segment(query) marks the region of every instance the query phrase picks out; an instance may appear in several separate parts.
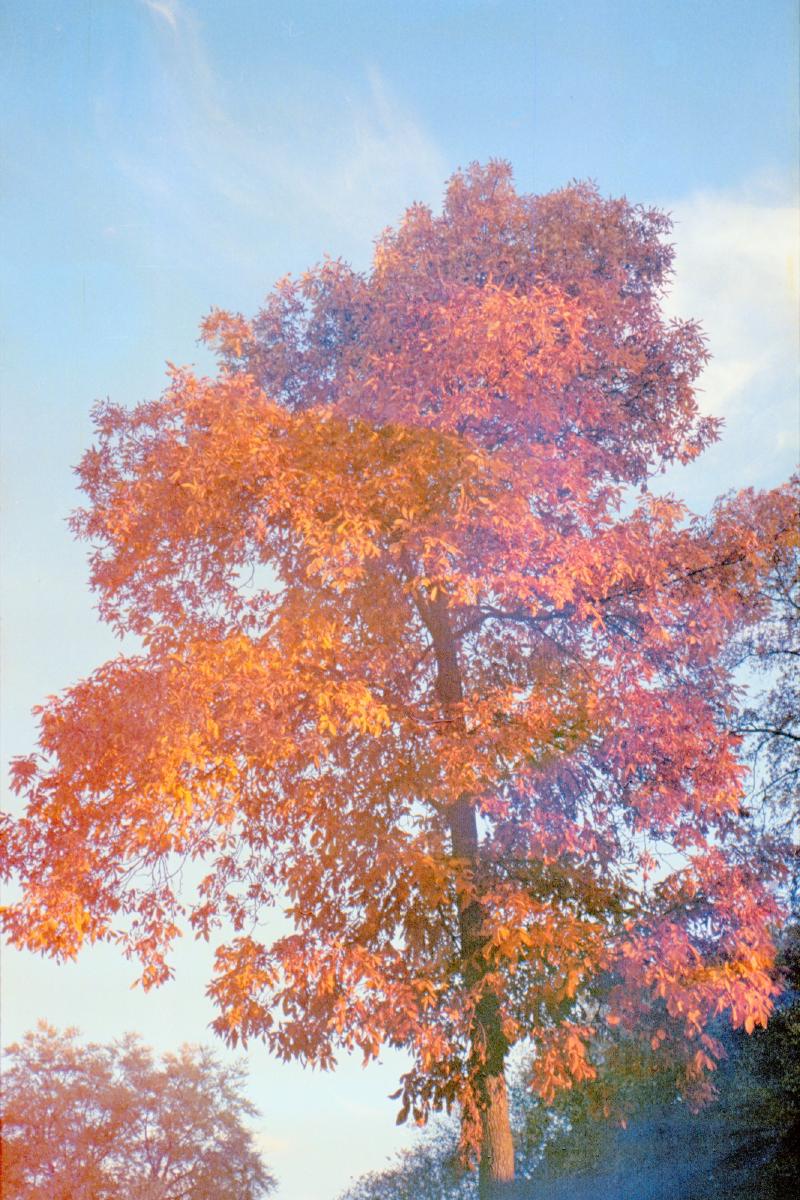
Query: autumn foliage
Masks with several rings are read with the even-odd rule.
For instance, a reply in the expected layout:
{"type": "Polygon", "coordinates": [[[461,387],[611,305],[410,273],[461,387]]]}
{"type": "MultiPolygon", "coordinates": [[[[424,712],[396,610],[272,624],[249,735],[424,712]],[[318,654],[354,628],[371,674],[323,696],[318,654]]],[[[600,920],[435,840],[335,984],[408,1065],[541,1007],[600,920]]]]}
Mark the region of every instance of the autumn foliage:
{"type": "Polygon", "coordinates": [[[186,1045],[158,1061],[151,1050],[130,1034],[110,1045],[81,1042],[73,1028],[62,1032],[43,1024],[3,1051],[1,1115],[3,1135],[0,1197],[4,1200],[260,1200],[274,1190],[274,1181],[263,1162],[247,1123],[257,1112],[243,1095],[246,1072],[239,1066],[222,1066],[208,1050],[186,1045]]]}
{"type": "Polygon", "coordinates": [[[594,1073],[586,1048],[603,1024],[648,1041],[699,1099],[720,1048],[708,1026],[721,1012],[749,1030],[766,1022],[772,1002],[772,863],[740,810],[743,785],[728,646],[764,613],[762,581],[797,535],[789,493],[739,492],[702,520],[647,485],[665,465],[693,460],[717,435],[717,423],[700,415],[692,388],[707,355],[696,324],[666,321],[659,308],[671,265],[667,217],[578,185],[542,197],[518,195],[503,163],[452,178],[440,217],[417,205],[377,241],[372,269],[363,275],[334,260],[277,285],[254,320],[214,311],[203,326],[221,361],[214,380],[174,368],[165,394],[130,411],[105,402],[96,408],[97,441],[78,468],[87,503],[73,527],[91,546],[92,579],[102,617],[143,647],[110,662],[42,709],[40,753],[15,765],[15,780],[29,807],[7,830],[5,867],[25,888],[4,919],[12,942],[68,958],[86,941],[112,939],[142,961],[145,986],[168,978],[168,945],[186,922],[200,937],[221,937],[211,989],[224,1038],[262,1037],[276,1054],[330,1066],[340,1048],[375,1058],[384,1044],[406,1048],[413,1063],[401,1086],[402,1115],[459,1103],[466,1146],[481,1147],[485,1179],[510,1179],[503,1071],[508,1049],[524,1037],[535,1047],[535,1085],[546,1098],[594,1073]],[[206,865],[193,894],[175,894],[175,865],[190,858],[206,865]],[[291,926],[270,929],[273,907],[291,926]]]}

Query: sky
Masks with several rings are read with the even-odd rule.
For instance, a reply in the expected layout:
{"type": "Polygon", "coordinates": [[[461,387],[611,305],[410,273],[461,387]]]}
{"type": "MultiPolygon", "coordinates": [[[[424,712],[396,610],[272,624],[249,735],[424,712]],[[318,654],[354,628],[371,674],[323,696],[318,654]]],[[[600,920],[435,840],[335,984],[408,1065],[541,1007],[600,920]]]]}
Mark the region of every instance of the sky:
{"type": "MultiPolygon", "coordinates": [[[[446,179],[461,165],[499,157],[511,161],[519,189],[543,193],[576,178],[593,178],[602,190],[671,211],[677,256],[669,312],[702,320],[714,356],[701,381],[703,408],[726,418],[724,439],[697,463],[664,481],[700,511],[730,487],[772,485],[789,475],[798,457],[798,0],[473,0],[292,0],[6,0],[2,6],[4,143],[2,343],[2,761],[31,749],[36,735],[31,707],[85,675],[120,648],[93,612],[83,548],[73,542],[64,520],[78,502],[72,469],[91,440],[90,406],[104,395],[129,405],[160,393],[166,361],[212,366],[196,341],[199,320],[213,305],[252,314],[277,277],[304,269],[328,253],[366,268],[375,236],[415,200],[438,206],[446,179]]],[[[332,1200],[352,1175],[377,1167],[413,1135],[394,1126],[393,1092],[404,1061],[394,1054],[365,1071],[353,1060],[327,1076],[274,1062],[259,1046],[250,1048],[251,1096],[262,1110],[259,1139],[280,1182],[279,1200],[332,1200]]],[[[109,948],[93,949],[68,967],[4,949],[1,1035],[7,1044],[40,1018],[106,1041],[134,1029],[160,1050],[182,1041],[210,1041],[209,953],[185,943],[175,957],[176,981],[146,995],[130,987],[136,971],[109,948]]]]}

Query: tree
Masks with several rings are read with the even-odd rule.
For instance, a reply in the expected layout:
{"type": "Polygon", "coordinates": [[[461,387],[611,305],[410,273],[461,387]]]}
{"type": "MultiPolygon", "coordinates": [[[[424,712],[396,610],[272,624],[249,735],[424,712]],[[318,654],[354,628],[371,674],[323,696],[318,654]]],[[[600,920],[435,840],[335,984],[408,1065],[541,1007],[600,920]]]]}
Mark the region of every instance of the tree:
{"type": "MultiPolygon", "coordinates": [[[[771,569],[763,587],[767,610],[761,622],[743,638],[742,655],[744,664],[758,672],[767,684],[742,713],[737,729],[747,740],[753,765],[751,791],[748,801],[767,829],[782,835],[790,845],[792,864],[790,887],[791,904],[796,916],[800,914],[800,844],[800,670],[800,553],[796,544],[774,555],[771,569]]],[[[794,493],[795,512],[800,512],[800,474],[789,481],[794,493]]]]}
{"type": "Polygon", "coordinates": [[[355,1180],[336,1200],[472,1200],[475,1194],[474,1177],[464,1172],[458,1160],[458,1135],[449,1122],[428,1128],[416,1144],[397,1153],[392,1163],[382,1170],[371,1172],[355,1180]]]}
{"type": "Polygon", "coordinates": [[[63,1032],[43,1024],[5,1051],[2,1106],[3,1144],[2,1196],[10,1200],[258,1200],[275,1186],[243,1121],[257,1114],[243,1094],[245,1069],[221,1065],[207,1049],[187,1046],[156,1061],[152,1051],[131,1035],[112,1045],[81,1044],[74,1028],[63,1032]]]}
{"type": "Polygon", "coordinates": [[[129,412],[105,402],[95,412],[98,441],[78,468],[88,503],[73,528],[92,544],[92,579],[103,618],[142,642],[142,652],[115,659],[41,710],[40,754],[16,762],[15,781],[28,809],[6,828],[5,868],[25,889],[4,920],[13,943],[68,958],[87,940],[114,939],[142,961],[145,987],[168,977],[167,951],[183,920],[206,939],[226,921],[234,932],[217,950],[213,995],[223,1038],[262,1037],[276,1054],[330,1066],[340,1048],[374,1058],[386,1043],[409,1051],[399,1119],[458,1104],[465,1152],[478,1153],[484,1195],[510,1189],[514,1168],[504,1068],[510,1046],[527,1037],[535,1050],[534,1086],[547,1098],[594,1073],[586,1051],[598,1029],[615,1022],[679,1065],[684,1087],[699,1099],[719,1046],[706,1027],[721,1010],[749,1030],[766,1021],[773,1001],[770,879],[781,867],[754,839],[740,810],[743,785],[728,648],[763,608],[761,585],[777,548],[797,535],[785,492],[728,496],[703,520],[647,485],[666,464],[691,460],[718,434],[716,422],[699,414],[691,385],[707,356],[697,325],[664,321],[658,304],[671,270],[667,218],[579,184],[540,198],[516,194],[507,166],[492,162],[450,180],[441,217],[418,205],[379,239],[368,274],[331,259],[299,278],[280,281],[255,320],[212,311],[203,333],[221,357],[215,380],[174,368],[164,395],[129,412]],[[177,896],[175,867],[191,858],[207,864],[195,895],[177,896]],[[272,906],[294,925],[288,934],[264,927],[272,906]]]}

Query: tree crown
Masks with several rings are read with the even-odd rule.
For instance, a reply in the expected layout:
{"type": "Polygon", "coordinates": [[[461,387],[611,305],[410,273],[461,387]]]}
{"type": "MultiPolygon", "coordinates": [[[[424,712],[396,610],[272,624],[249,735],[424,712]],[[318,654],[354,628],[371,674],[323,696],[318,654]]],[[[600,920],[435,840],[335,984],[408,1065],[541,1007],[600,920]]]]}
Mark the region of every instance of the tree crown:
{"type": "Polygon", "coordinates": [[[208,1049],[186,1046],[157,1060],[151,1050],[132,1034],[110,1045],[82,1044],[75,1029],[60,1031],[43,1023],[4,1051],[2,1116],[4,1148],[2,1195],[14,1200],[189,1200],[256,1200],[272,1191],[275,1183],[256,1148],[246,1122],[257,1113],[243,1093],[246,1072],[243,1066],[223,1066],[208,1049]]]}
{"type": "Polygon", "coordinates": [[[599,1023],[619,1024],[680,1064],[694,1090],[719,1049],[706,1026],[723,1009],[748,1030],[765,1021],[771,1005],[771,859],[740,814],[743,770],[731,721],[737,698],[727,654],[732,638],[765,610],[759,581],[796,533],[788,494],[739,492],[700,521],[674,499],[649,493],[646,480],[669,462],[691,460],[717,433],[699,412],[692,387],[707,354],[696,324],[664,320],[659,303],[671,266],[667,218],[579,184],[541,198],[518,195],[502,163],[454,176],[440,217],[417,205],[377,242],[372,270],[360,275],[336,260],[278,284],[255,320],[213,311],[203,329],[221,355],[215,380],[175,369],[164,395],[129,412],[106,402],[96,408],[97,441],[78,469],[88,503],[73,525],[92,545],[92,580],[104,618],[143,641],[142,653],[115,659],[41,710],[41,757],[18,761],[15,778],[29,809],[7,832],[6,869],[24,880],[24,898],[5,915],[13,941],[60,955],[73,955],[84,939],[114,938],[143,961],[145,985],[167,978],[166,950],[184,919],[204,938],[225,921],[234,933],[216,952],[217,1030],[228,1038],[262,1036],[278,1054],[330,1065],[339,1046],[374,1057],[384,1043],[408,1048],[415,1062],[404,1081],[404,1114],[459,1100],[468,1112],[488,1050],[475,1033],[489,994],[497,1001],[505,1046],[527,1036],[536,1044],[536,1083],[546,1097],[592,1073],[586,1047],[599,1023]],[[177,896],[174,865],[193,858],[207,864],[194,898],[177,896]],[[275,936],[263,923],[273,905],[293,927],[275,936]],[[479,912],[480,936],[463,939],[467,912],[479,912]]]}

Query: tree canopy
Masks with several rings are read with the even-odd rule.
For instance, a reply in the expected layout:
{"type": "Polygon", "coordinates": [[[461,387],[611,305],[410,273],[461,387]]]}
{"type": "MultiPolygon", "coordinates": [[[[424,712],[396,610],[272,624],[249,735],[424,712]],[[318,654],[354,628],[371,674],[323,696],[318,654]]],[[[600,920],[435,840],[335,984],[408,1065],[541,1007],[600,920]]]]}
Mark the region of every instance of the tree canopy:
{"type": "Polygon", "coordinates": [[[722,1012],[749,1031],[766,1022],[772,1003],[772,878],[782,869],[774,846],[759,845],[742,809],[744,779],[729,647],[765,610],[762,582],[798,535],[789,493],[739,491],[701,519],[648,484],[667,464],[691,462],[718,434],[717,422],[700,414],[693,389],[707,352],[696,323],[666,320],[659,305],[672,268],[668,218],[580,183],[542,197],[518,194],[502,162],[454,175],[439,216],[418,204],[377,240],[372,268],[360,274],[336,259],[278,283],[254,320],[213,310],[203,328],[221,363],[212,380],[175,367],[164,395],[129,411],[106,401],[95,409],[97,440],[78,468],[87,501],[73,528],[90,543],[92,580],[102,617],[143,647],[113,660],[41,709],[39,753],[16,762],[15,779],[28,809],[6,828],[5,868],[25,889],[4,920],[14,943],[68,958],[87,940],[112,939],[142,961],[145,986],[169,976],[168,947],[185,921],[200,937],[221,937],[211,989],[224,1038],[262,1037],[276,1054],[330,1066],[340,1048],[374,1058],[385,1043],[408,1050],[413,1063],[402,1081],[400,1119],[459,1104],[465,1147],[479,1149],[485,1190],[514,1176],[503,1068],[509,1047],[524,1038],[535,1048],[533,1084],[546,1099],[594,1074],[587,1048],[600,1028],[619,1025],[677,1066],[686,1092],[701,1100],[719,1048],[708,1024],[722,1012]],[[185,859],[207,864],[196,891],[177,894],[175,865],[185,859]],[[270,930],[272,907],[293,926],[270,930]]]}
{"type": "Polygon", "coordinates": [[[272,1191],[275,1183],[256,1149],[246,1121],[257,1113],[243,1094],[245,1069],[222,1065],[207,1049],[185,1046],[158,1059],[133,1035],[108,1045],[81,1042],[75,1029],[62,1032],[42,1024],[6,1050],[2,1081],[3,1165],[0,1187],[4,1200],[257,1200],[272,1191]]]}

